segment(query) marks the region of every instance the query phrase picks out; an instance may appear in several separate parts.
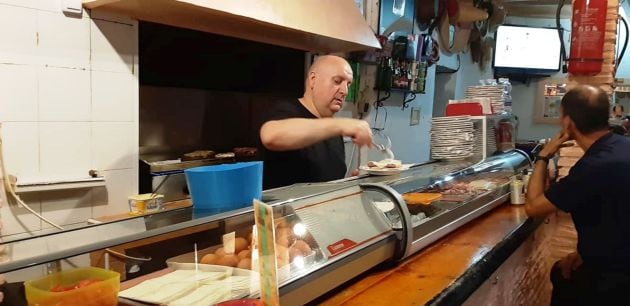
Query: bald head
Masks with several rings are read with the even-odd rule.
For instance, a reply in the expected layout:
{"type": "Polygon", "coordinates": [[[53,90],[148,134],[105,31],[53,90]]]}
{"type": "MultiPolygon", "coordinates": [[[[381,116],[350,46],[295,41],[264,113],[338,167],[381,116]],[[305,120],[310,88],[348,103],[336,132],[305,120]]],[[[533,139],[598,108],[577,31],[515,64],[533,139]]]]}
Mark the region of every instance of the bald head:
{"type": "Polygon", "coordinates": [[[338,56],[332,55],[324,55],[316,58],[313,63],[309,69],[309,73],[312,72],[317,72],[332,66],[344,66],[350,69],[350,66],[347,61],[343,58],[338,56]]]}
{"type": "Polygon", "coordinates": [[[563,117],[567,117],[571,119],[578,131],[583,134],[587,134],[602,130],[608,130],[609,126],[608,122],[610,106],[608,95],[600,88],[589,85],[579,85],[566,93],[562,99],[561,104],[563,117]]]}
{"type": "Polygon", "coordinates": [[[332,117],[342,106],[353,78],[352,69],[346,60],[340,57],[332,55],[325,55],[317,58],[309,69],[306,81],[304,97],[313,103],[313,106],[316,110],[318,117],[332,117]]]}

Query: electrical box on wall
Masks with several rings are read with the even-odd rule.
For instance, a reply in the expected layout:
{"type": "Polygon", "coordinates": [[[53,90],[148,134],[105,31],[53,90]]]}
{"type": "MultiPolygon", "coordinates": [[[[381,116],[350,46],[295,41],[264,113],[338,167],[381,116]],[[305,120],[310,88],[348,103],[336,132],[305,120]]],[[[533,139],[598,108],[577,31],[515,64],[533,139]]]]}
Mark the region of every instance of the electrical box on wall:
{"type": "Polygon", "coordinates": [[[61,8],[63,13],[69,14],[78,15],[82,14],[82,1],[80,0],[62,0],[61,3],[61,8]]]}
{"type": "Polygon", "coordinates": [[[460,63],[459,62],[459,55],[457,54],[448,55],[441,52],[440,50],[440,58],[436,66],[436,72],[441,73],[453,72],[457,71],[458,68],[460,63]]]}

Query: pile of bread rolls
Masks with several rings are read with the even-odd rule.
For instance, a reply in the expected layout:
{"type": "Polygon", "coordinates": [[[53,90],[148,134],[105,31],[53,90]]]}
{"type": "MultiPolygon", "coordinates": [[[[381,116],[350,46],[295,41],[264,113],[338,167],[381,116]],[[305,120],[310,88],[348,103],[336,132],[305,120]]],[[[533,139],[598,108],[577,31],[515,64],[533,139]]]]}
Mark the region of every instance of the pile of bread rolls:
{"type": "Polygon", "coordinates": [[[214,253],[207,254],[201,258],[200,263],[204,264],[228,266],[246,269],[251,269],[251,237],[250,240],[241,237],[236,237],[234,243],[234,254],[227,254],[222,246],[215,250],[214,253]]]}
{"type": "Polygon", "coordinates": [[[296,256],[300,256],[304,257],[310,255],[312,251],[311,246],[303,240],[297,238],[289,224],[280,222],[276,230],[276,254],[278,267],[282,267],[292,262],[296,256]]]}
{"type": "MultiPolygon", "coordinates": [[[[276,239],[275,249],[276,253],[277,266],[280,268],[291,263],[297,256],[305,257],[311,254],[312,250],[309,244],[305,241],[301,239],[294,234],[291,226],[285,222],[279,222],[277,226],[275,235],[276,239]]],[[[212,253],[207,254],[201,257],[200,263],[205,264],[235,267],[245,269],[251,269],[252,265],[252,235],[250,232],[247,239],[242,237],[236,237],[234,241],[235,245],[233,254],[228,254],[222,246],[217,249],[212,253]]]]}

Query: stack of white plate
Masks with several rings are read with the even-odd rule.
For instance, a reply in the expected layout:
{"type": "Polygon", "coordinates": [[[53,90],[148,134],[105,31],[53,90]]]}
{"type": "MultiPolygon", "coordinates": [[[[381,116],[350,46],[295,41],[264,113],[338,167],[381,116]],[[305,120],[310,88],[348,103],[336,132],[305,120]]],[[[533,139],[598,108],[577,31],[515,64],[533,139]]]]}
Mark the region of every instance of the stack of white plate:
{"type": "Polygon", "coordinates": [[[474,134],[473,123],[470,116],[451,116],[447,117],[436,117],[432,119],[431,140],[431,157],[434,159],[446,160],[461,159],[469,157],[473,155],[474,139],[474,134]]]}
{"type": "Polygon", "coordinates": [[[505,85],[481,85],[479,86],[471,86],[467,88],[466,93],[466,98],[470,99],[473,98],[489,98],[491,102],[493,113],[501,113],[505,111],[506,93],[506,89],[505,85]]]}
{"type": "Polygon", "coordinates": [[[485,136],[486,142],[486,152],[487,156],[491,155],[497,150],[495,129],[492,121],[488,121],[485,129],[481,126],[484,121],[477,121],[473,132],[474,138],[474,148],[473,153],[476,155],[483,155],[483,141],[485,136]],[[483,134],[485,130],[486,135],[483,134]]]}

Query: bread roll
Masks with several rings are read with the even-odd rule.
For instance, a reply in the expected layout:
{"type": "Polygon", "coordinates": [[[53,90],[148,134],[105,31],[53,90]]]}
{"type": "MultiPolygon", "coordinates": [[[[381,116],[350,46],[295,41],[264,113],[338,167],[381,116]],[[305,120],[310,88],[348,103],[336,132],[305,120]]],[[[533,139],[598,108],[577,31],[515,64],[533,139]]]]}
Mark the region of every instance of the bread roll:
{"type": "Polygon", "coordinates": [[[235,246],[235,253],[237,254],[241,251],[247,249],[248,245],[249,245],[248,241],[244,238],[240,237],[236,237],[234,242],[235,246]]]}
{"type": "Polygon", "coordinates": [[[217,263],[220,258],[218,255],[210,253],[202,257],[200,261],[201,264],[209,264],[213,265],[217,264],[217,263]]]}
{"type": "Polygon", "coordinates": [[[239,261],[238,257],[235,255],[228,254],[220,258],[219,259],[217,262],[218,265],[228,266],[232,267],[236,267],[238,265],[239,261]]]}
{"type": "Polygon", "coordinates": [[[241,259],[238,264],[237,267],[243,269],[251,269],[251,259],[247,258],[243,258],[245,259],[241,259]]]}

